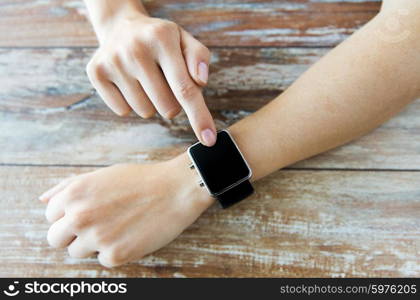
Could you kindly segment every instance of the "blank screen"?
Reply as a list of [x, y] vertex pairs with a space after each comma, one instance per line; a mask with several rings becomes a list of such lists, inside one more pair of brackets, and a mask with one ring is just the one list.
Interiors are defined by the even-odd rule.
[[189, 151], [195, 162], [196, 167], [198, 168], [208, 188], [213, 195], [220, 192], [225, 188], [249, 176], [250, 172], [244, 160], [226, 131], [220, 131], [217, 136], [217, 141], [215, 145], [211, 147], [209, 147], [199, 144], [192, 146]]

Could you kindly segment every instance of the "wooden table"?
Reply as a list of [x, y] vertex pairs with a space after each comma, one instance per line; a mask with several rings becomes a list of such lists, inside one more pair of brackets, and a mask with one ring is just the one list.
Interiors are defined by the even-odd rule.
[[[112, 269], [101, 267], [95, 259], [70, 259], [65, 250], [55, 250], [48, 247], [46, 240], [48, 225], [44, 219], [44, 206], [36, 200], [39, 194], [65, 177], [119, 162], [150, 162], [169, 158], [183, 151], [194, 139], [184, 115], [170, 122], [157, 117], [151, 120], [143, 120], [135, 116], [120, 118], [111, 113], [94, 92], [85, 75], [85, 66], [96, 46], [95, 38], [85, 17], [86, 11], [81, 1], [53, 0], [38, 1], [20, 0], [9, 1], [1, 0], [0, 5], [0, 129], [0, 276], [59, 276], [63, 277], [142, 276], [162, 277], [285, 276], [420, 276], [420, 101], [414, 102], [401, 114], [367, 136], [342, 147], [291, 166], [257, 182], [257, 195], [232, 209], [223, 211], [214, 206], [169, 246], [138, 262]], [[220, 128], [224, 127], [258, 109], [284, 90], [311, 64], [375, 15], [381, 5], [379, 1], [299, 0], [269, 1], [220, 1], [158, 0], [145, 2], [153, 15], [173, 20], [183, 26], [211, 48], [213, 54], [210, 81], [204, 93]]]

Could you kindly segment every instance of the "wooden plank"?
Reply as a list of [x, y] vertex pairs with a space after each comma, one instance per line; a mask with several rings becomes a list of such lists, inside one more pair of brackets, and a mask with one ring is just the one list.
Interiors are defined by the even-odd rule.
[[[145, 1], [147, 7], [152, 15], [172, 20], [179, 24], [199, 38], [205, 44], [211, 46], [281, 46], [304, 45], [329, 46], [334, 45], [341, 41], [376, 14], [380, 6], [380, 0], [349, 1], [343, 0], [293, 0], [281, 1], [247, 0], [215, 1], [211, 0], [199, 1], [183, 0], [177, 1], [163, 0], [161, 1]], [[95, 46], [97, 43], [92, 30], [86, 19], [86, 10], [81, 0], [50, 0], [38, 1], [17, 0], [0, 2], [1, 17], [0, 22], [0, 46]]]
[[[172, 121], [164, 121], [158, 118], [150, 122], [134, 118], [114, 120], [95, 115], [77, 114], [78, 110], [89, 110], [89, 106], [83, 106], [72, 112], [66, 111], [43, 115], [37, 114], [0, 113], [0, 146], [0, 164], [55, 164], [78, 165], [100, 165], [127, 162], [141, 162], [156, 161], [168, 159], [185, 150], [194, 139], [184, 116], [179, 117]], [[351, 143], [291, 166], [295, 168], [345, 168], [368, 169], [420, 169], [420, 150], [418, 137], [420, 132], [419, 120], [414, 114], [420, 110], [420, 100], [408, 110], [370, 134]], [[217, 119], [218, 128], [226, 127], [230, 122]]]
[[[84, 68], [93, 49], [1, 49], [0, 54], [0, 107], [2, 121], [0, 125], [0, 164], [89, 164], [100, 165], [121, 162], [151, 161], [169, 158], [184, 150], [187, 144], [194, 140], [187, 121], [183, 115], [171, 121], [155, 118], [147, 122], [134, 116], [127, 118], [120, 118], [111, 113], [97, 96], [91, 96], [93, 90], [85, 75]], [[219, 127], [223, 128], [262, 106], [288, 86], [311, 64], [325, 53], [327, 49], [276, 49], [272, 48], [256, 49], [214, 49], [212, 67], [209, 85], [205, 92], [207, 100]], [[367, 168], [390, 169], [418, 169], [420, 165], [420, 147], [418, 137], [420, 133], [420, 99], [411, 105], [405, 111], [369, 135], [345, 146], [297, 164], [295, 168]]]
[[[210, 107], [215, 110], [230, 110], [234, 109], [249, 110], [256, 110], [279, 94], [291, 84], [299, 75], [328, 51], [327, 49], [312, 48], [306, 49], [293, 48], [285, 49], [265, 48], [261, 49], [219, 48], [212, 50], [212, 62], [211, 66], [209, 84], [205, 91], [206, 98]], [[15, 111], [26, 112], [30, 109], [47, 108], [63, 108], [90, 96], [94, 90], [90, 84], [85, 73], [85, 67], [93, 53], [94, 49], [68, 49], [0, 49], [0, 109], [4, 111]]]
[[257, 183], [255, 196], [228, 210], [213, 207], [171, 244], [145, 259], [114, 269], [107, 269], [100, 266], [94, 258], [82, 260], [69, 258], [65, 250], [55, 250], [48, 247], [46, 240], [47, 224], [44, 218], [44, 205], [35, 199], [43, 191], [64, 177], [92, 170], [89, 168], [25, 167], [0, 167], [2, 199], [0, 203], [0, 277], [17, 277], [25, 276], [96, 277], [114, 276], [119, 277], [225, 277], [298, 277], [302, 276], [321, 277], [374, 277], [420, 277], [420, 185], [420, 172], [301, 171], [281, 171]]

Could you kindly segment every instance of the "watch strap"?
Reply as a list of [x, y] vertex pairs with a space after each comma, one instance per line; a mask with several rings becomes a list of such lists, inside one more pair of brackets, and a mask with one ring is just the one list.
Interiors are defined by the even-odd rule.
[[221, 194], [216, 196], [216, 197], [220, 203], [223, 208], [227, 208], [253, 194], [254, 190], [254, 189], [249, 180], [246, 180], [241, 183], [233, 187]]

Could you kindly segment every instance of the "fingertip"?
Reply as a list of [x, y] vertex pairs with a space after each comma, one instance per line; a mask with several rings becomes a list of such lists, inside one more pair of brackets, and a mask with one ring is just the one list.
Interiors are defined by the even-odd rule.
[[204, 145], [209, 147], [213, 146], [216, 142], [216, 134], [213, 129], [207, 128], [201, 132], [201, 139], [200, 139]]
[[127, 117], [129, 114], [130, 116], [131, 110], [130, 108], [125, 108], [127, 109], [115, 110], [114, 111], [118, 116], [123, 117]]
[[48, 202], [49, 199], [53, 194], [55, 190], [55, 187], [54, 187], [50, 189], [45, 192], [38, 197], [38, 200], [44, 203]]
[[43, 203], [46, 203], [48, 199], [44, 197], [42, 197], [42, 195], [38, 197], [38, 200]]
[[175, 107], [162, 114], [163, 117], [169, 120], [171, 120], [177, 116], [181, 111], [181, 106], [176, 106], [178, 107]]

